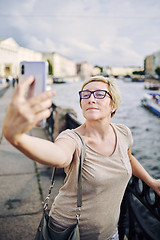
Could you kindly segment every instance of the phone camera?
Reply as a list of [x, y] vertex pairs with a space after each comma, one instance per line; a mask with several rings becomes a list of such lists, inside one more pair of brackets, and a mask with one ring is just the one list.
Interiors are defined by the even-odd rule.
[[25, 66], [23, 64], [21, 67], [21, 74], [23, 75], [24, 74]]

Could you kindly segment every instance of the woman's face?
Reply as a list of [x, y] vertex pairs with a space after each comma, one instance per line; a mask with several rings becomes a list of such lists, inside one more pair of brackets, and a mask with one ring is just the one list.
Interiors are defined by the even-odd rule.
[[[90, 120], [91, 121], [95, 120], [110, 119], [111, 117], [111, 113], [113, 110], [112, 101], [108, 94], [102, 99], [98, 99], [93, 96], [93, 94], [91, 94], [90, 98], [86, 99], [81, 99], [81, 105], [83, 116], [84, 116], [86, 120]], [[94, 91], [97, 90], [104, 90], [109, 91], [108, 86], [106, 83], [98, 81], [94, 81], [87, 84], [83, 89], [84, 90]]]

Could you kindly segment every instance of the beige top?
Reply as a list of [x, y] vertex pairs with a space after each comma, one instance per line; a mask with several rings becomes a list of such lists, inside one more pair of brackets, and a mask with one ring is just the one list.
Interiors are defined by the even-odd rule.
[[[111, 124], [116, 134], [117, 142], [114, 153], [109, 157], [104, 156], [96, 152], [88, 146], [86, 144], [86, 156], [83, 164], [82, 179], [82, 185], [83, 189], [81, 215], [79, 224], [81, 240], [96, 240], [109, 239], [115, 233], [119, 217], [121, 203], [125, 189], [132, 173], [131, 167], [127, 151], [133, 142], [130, 130], [126, 126], [118, 124]], [[61, 225], [67, 227], [76, 223], [75, 213], [77, 196], [77, 177], [79, 165], [79, 157], [81, 149], [81, 141], [74, 131], [69, 129], [61, 132], [57, 139], [62, 138], [66, 138], [70, 140], [75, 144], [76, 148], [73, 160], [69, 166], [65, 169], [66, 177], [64, 183], [52, 206], [50, 213], [51, 217]]]

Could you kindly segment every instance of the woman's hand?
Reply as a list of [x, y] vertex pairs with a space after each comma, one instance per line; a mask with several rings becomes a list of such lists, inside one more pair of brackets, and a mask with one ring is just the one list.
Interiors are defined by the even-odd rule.
[[[62, 168], [68, 166], [72, 160], [75, 149], [75, 145], [70, 140], [66, 139], [60, 139], [54, 143], [50, 141], [25, 134], [29, 130], [36, 125], [45, 118], [47, 118], [50, 116], [50, 112], [48, 108], [52, 105], [51, 97], [55, 95], [55, 91], [49, 91], [42, 93], [35, 97], [25, 98], [26, 91], [34, 82], [34, 77], [28, 77], [19, 85], [17, 87], [9, 105], [4, 121], [3, 126], [3, 133], [7, 140], [19, 150], [29, 158], [42, 164], [49, 165], [53, 167], [58, 167]], [[30, 97], [32, 95], [29, 93]]]
[[25, 98], [25, 94], [27, 90], [34, 82], [34, 77], [30, 76], [31, 77], [26, 78], [22, 83], [18, 85], [12, 98], [7, 110], [3, 125], [3, 134], [9, 142], [16, 146], [16, 142], [19, 141], [20, 137], [25, 133], [35, 126], [41, 121], [46, 118], [50, 117], [50, 113], [49, 109], [52, 104], [51, 97], [55, 95], [55, 91], [49, 91], [42, 93], [37, 96], [27, 99]]
[[132, 169], [132, 174], [137, 177], [144, 181], [149, 187], [151, 187], [160, 197], [160, 179], [157, 180], [151, 177], [148, 173], [138, 161], [132, 154], [131, 151], [131, 147], [128, 151], [128, 153]]

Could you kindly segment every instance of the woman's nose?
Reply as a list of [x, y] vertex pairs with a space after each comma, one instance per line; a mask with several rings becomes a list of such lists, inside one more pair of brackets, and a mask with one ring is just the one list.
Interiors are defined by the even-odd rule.
[[94, 93], [92, 93], [89, 98], [88, 100], [94, 102], [95, 102], [95, 98], [93, 94]]

